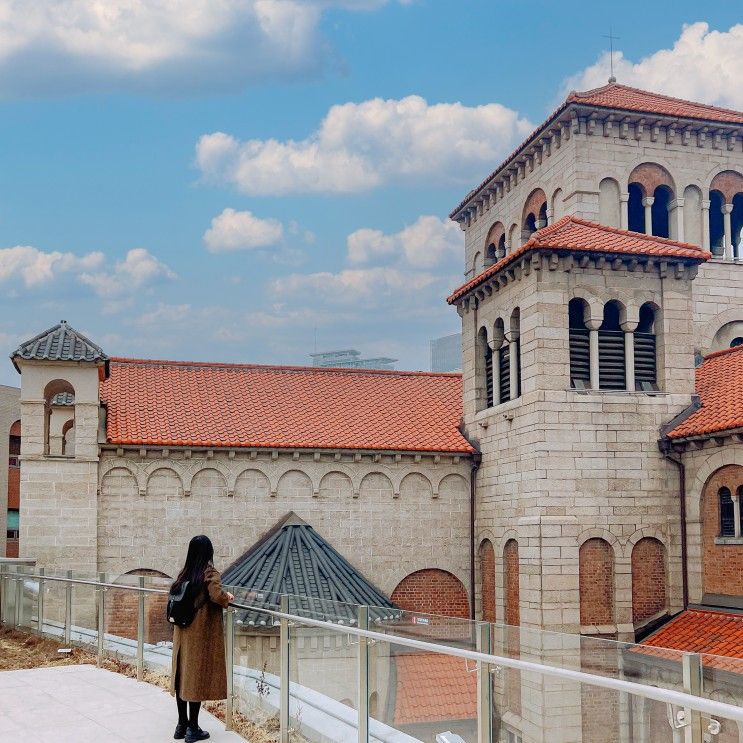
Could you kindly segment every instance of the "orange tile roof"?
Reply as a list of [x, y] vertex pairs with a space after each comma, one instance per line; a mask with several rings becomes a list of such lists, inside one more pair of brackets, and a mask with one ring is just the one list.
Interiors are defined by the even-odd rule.
[[705, 435], [734, 429], [743, 428], [743, 345], [710, 354], [696, 370], [696, 391], [701, 400], [701, 407], [684, 420], [667, 434], [669, 438], [674, 439]]
[[107, 439], [112, 444], [199, 447], [315, 448], [467, 453], [474, 451], [458, 429], [462, 412], [462, 375], [429, 373], [201, 363], [126, 359], [111, 359], [110, 378], [101, 383], [101, 399], [107, 406]]
[[482, 189], [517, 155], [531, 143], [571, 105], [579, 105], [674, 117], [704, 121], [743, 125], [743, 112], [708, 105], [675, 98], [615, 83], [610, 83], [602, 87], [582, 92], [571, 91], [563, 103], [557, 108], [493, 171], [475, 188], [471, 191], [449, 215], [452, 220], [467, 204]]
[[394, 717], [394, 726], [447, 721], [477, 719], [477, 686], [476, 675], [468, 670], [465, 659], [433, 653], [408, 653], [394, 656], [397, 675]]
[[574, 251], [596, 253], [650, 256], [704, 261], [711, 257], [709, 253], [692, 244], [615, 228], [573, 216], [566, 216], [552, 224], [535, 232], [527, 242], [501, 259], [472, 279], [455, 290], [449, 297], [447, 301], [451, 304], [478, 286], [529, 251], [538, 249]]
[[697, 609], [689, 609], [679, 614], [635, 648], [635, 652], [670, 660], [681, 661], [681, 652], [690, 652], [706, 654], [702, 659], [703, 664], [709, 667], [743, 673], [743, 615], [720, 611]]
[[566, 100], [566, 104], [572, 103], [628, 111], [723, 123], [743, 124], [743, 112], [723, 108], [676, 98], [615, 83], [611, 83], [604, 86], [584, 92], [571, 92]]

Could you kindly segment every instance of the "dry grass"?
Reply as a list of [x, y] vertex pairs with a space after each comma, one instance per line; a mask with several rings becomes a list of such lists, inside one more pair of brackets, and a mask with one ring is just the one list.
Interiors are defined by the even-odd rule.
[[[97, 656], [84, 649], [73, 647], [70, 654], [59, 654], [58, 649], [65, 647], [58, 641], [0, 626], [0, 671], [85, 664], [96, 664]], [[277, 743], [279, 739], [279, 724], [276, 716], [264, 720], [259, 724], [236, 712], [233, 716], [233, 730], [252, 743]], [[106, 657], [101, 667], [132, 678], [136, 678], [136, 666], [116, 658]], [[170, 682], [168, 675], [145, 669], [143, 681], [169, 690]], [[225, 721], [225, 703], [221, 702], [206, 702], [203, 707], [220, 720]], [[306, 743], [305, 739], [293, 733], [291, 739], [293, 743]]]

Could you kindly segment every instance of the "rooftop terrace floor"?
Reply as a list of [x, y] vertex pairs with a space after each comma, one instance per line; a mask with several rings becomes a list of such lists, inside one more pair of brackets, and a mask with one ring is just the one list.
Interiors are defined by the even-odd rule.
[[[149, 743], [172, 740], [177, 717], [174, 699], [163, 689], [90, 665], [67, 666], [0, 672], [0, 738], [4, 741], [23, 743], [98, 743], [133, 740]], [[224, 725], [203, 709], [200, 715], [200, 726], [211, 733], [210, 740], [216, 743], [244, 743], [243, 739], [235, 733], [225, 731]]]

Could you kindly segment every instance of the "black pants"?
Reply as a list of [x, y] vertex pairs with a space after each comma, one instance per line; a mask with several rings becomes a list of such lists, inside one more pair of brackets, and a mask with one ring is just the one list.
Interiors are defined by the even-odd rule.
[[176, 696], [176, 700], [178, 712], [178, 724], [187, 726], [193, 729], [198, 728], [198, 720], [201, 702], [188, 702], [181, 699], [178, 693], [179, 685], [179, 673], [177, 673], [175, 682]]

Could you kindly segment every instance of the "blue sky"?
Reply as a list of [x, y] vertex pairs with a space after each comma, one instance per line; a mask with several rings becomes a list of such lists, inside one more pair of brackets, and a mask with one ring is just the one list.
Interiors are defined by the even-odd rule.
[[[88, 0], [38, 0], [32, 7], [15, 0], [0, 0], [0, 346], [8, 354], [19, 341], [63, 318], [101, 344], [110, 355], [270, 363], [306, 363], [317, 336], [317, 349], [356, 347], [365, 354], [398, 356], [401, 368], [428, 368], [428, 340], [458, 329], [458, 317], [443, 298], [462, 278], [461, 232], [445, 220], [449, 210], [572, 88], [601, 85], [608, 75], [605, 53], [610, 22], [619, 37], [617, 63], [620, 82], [731, 107], [743, 108], [743, 95], [733, 73], [743, 57], [743, 32], [733, 3], [654, 3], [594, 4], [567, 2], [392, 0], [149, 0], [110, 0], [101, 12]], [[0, 366], [0, 383], [17, 384], [18, 378], [9, 362]]]

